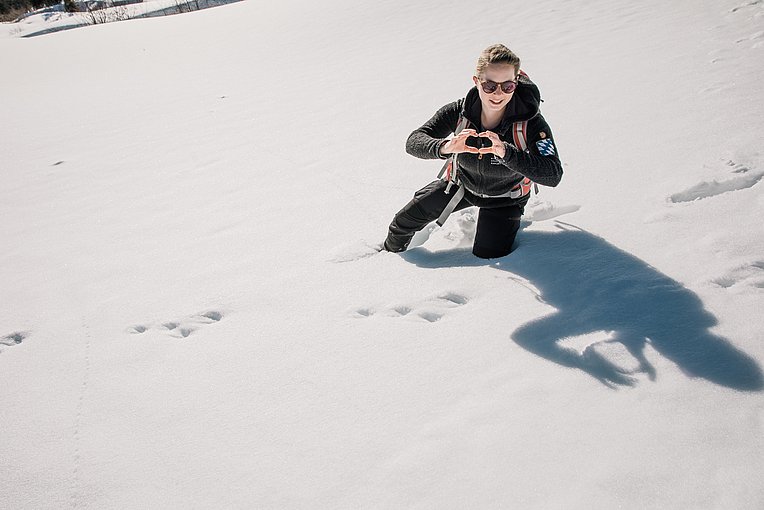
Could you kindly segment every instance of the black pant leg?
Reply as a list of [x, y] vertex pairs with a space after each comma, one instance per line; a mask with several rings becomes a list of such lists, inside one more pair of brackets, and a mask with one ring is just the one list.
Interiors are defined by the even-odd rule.
[[[422, 229], [431, 222], [437, 219], [453, 197], [456, 190], [455, 185], [447, 195], [445, 192], [448, 182], [437, 179], [415, 193], [411, 201], [402, 208], [395, 216], [389, 227], [389, 231], [384, 246], [387, 251], [396, 252], [404, 251], [410, 243], [412, 238], [416, 232]], [[463, 198], [455, 210], [462, 209], [471, 205]]]
[[505, 207], [493, 208], [480, 208], [475, 238], [473, 246], [473, 254], [480, 258], [498, 258], [509, 254], [512, 250], [512, 246], [520, 226], [520, 221], [523, 211], [522, 207], [514, 205]]

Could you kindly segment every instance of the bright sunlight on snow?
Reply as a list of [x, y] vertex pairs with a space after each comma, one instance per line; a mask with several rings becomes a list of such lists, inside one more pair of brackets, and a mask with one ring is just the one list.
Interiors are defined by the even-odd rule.
[[[27, 38], [21, 37], [46, 26], [0, 25], [0, 378], [0, 508], [217, 509], [764, 509], [764, 318], [764, 101], [764, 1], [482, 1], [247, 1], [187, 14], [96, 25]], [[376, 253], [394, 213], [436, 175], [442, 162], [415, 159], [404, 152], [405, 139], [440, 107], [466, 94], [480, 50], [498, 41], [512, 48], [543, 95], [543, 114], [553, 130], [565, 171], [561, 184], [532, 196], [512, 255], [486, 261], [472, 256], [476, 209], [455, 212], [444, 226], [424, 229], [404, 254]]]

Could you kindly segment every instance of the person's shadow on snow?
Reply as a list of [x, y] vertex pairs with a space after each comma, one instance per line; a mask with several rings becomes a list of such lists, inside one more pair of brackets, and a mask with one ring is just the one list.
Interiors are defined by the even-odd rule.
[[597, 236], [557, 221], [557, 232], [524, 231], [519, 235], [515, 251], [507, 257], [486, 261], [475, 258], [468, 249], [436, 252], [416, 248], [402, 254], [404, 259], [419, 266], [428, 268], [489, 265], [525, 278], [540, 291], [539, 298], [556, 309], [554, 313], [523, 324], [510, 335], [516, 343], [531, 352], [563, 366], [581, 369], [611, 387], [636, 383], [629, 371], [611, 362], [591, 345], [581, 353], [559, 344], [564, 338], [606, 331], [613, 331], [607, 342], [621, 343], [640, 364], [637, 370], [655, 378], [655, 370], [643, 353], [648, 342], [658, 352], [678, 365], [687, 376], [704, 378], [717, 384], [744, 391], [761, 391], [764, 387], [764, 378], [758, 363], [723, 338], [708, 330], [718, 322], [706, 309], [697, 295], [641, 260], [619, 249]]

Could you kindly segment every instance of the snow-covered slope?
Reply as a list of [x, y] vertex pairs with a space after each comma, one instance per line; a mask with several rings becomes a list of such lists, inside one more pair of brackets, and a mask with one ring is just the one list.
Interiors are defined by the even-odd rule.
[[[479, 7], [455, 2], [246, 2], [187, 15], [94, 26], [32, 39], [0, 39], [0, 176], [0, 372], [4, 381], [0, 398], [0, 508], [673, 508], [756, 509], [764, 507], [763, 307], [764, 293], [763, 102], [764, 3], [743, 1], [698, 2], [482, 2]], [[545, 97], [544, 109], [566, 166], [562, 184], [533, 198], [514, 254], [486, 262], [470, 255], [476, 211], [467, 210], [417, 239], [424, 244], [402, 255], [372, 253], [393, 215], [440, 167], [405, 155], [404, 138], [442, 105], [466, 93], [478, 52], [496, 41], [513, 47]]]

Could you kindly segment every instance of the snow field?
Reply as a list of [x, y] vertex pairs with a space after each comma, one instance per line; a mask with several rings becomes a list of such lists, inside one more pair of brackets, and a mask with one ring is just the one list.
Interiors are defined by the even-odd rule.
[[[0, 371], [3, 375], [0, 507], [23, 508], [761, 508], [764, 428], [762, 323], [761, 116], [763, 4], [731, 0], [699, 7], [696, 2], [548, 2], [542, 5], [485, 1], [479, 10], [444, 2], [249, 2], [189, 14], [89, 27], [30, 39], [0, 38], [0, 108], [4, 120], [0, 146]], [[466, 210], [421, 236], [421, 245], [403, 255], [371, 254], [396, 210], [437, 173], [440, 163], [415, 160], [403, 152], [404, 138], [438, 108], [466, 93], [477, 53], [493, 41], [510, 45], [541, 89], [566, 171], [562, 184], [532, 199], [513, 255], [484, 262], [469, 255], [476, 211]]]

